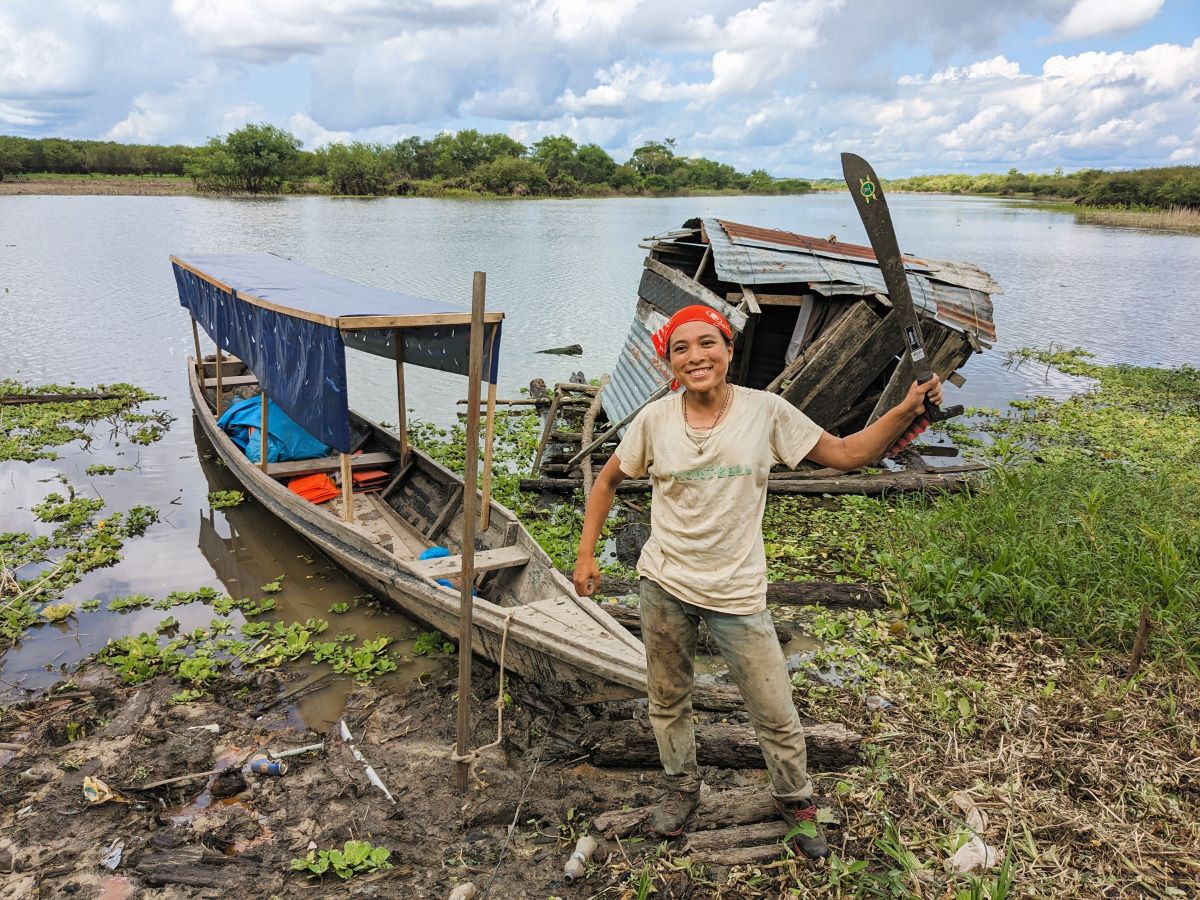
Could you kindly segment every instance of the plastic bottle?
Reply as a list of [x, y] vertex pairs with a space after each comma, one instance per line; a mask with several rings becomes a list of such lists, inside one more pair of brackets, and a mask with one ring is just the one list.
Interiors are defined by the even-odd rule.
[[574, 850], [564, 866], [564, 878], [570, 883], [584, 875], [586, 865], [597, 848], [597, 841], [589, 835], [585, 835], [578, 840]]

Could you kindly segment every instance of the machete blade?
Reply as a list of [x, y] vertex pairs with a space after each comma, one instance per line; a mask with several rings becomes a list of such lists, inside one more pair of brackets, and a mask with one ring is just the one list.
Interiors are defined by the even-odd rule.
[[[933, 376], [924, 348], [919, 320], [915, 310], [902, 257], [900, 252], [886, 199], [880, 181], [867, 161], [853, 153], [842, 153], [841, 158], [844, 177], [866, 231], [888, 290], [892, 313], [903, 332], [904, 344], [918, 383], [924, 383]], [[963, 408], [958, 406], [942, 409], [926, 400], [926, 413], [931, 422], [943, 420], [962, 413]]]

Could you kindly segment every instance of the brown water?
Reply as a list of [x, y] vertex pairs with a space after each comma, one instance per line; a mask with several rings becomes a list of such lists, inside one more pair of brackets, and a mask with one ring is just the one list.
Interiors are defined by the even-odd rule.
[[[120, 564], [91, 573], [66, 593], [69, 602], [140, 592], [158, 597], [206, 585], [245, 597], [283, 573], [278, 614], [289, 619], [318, 615], [363, 637], [390, 634], [397, 654], [408, 651], [415, 626], [397, 614], [357, 608], [342, 616], [328, 614], [330, 604], [359, 596], [363, 590], [291, 531], [252, 503], [222, 512], [209, 509], [208, 491], [236, 487], [227, 473], [203, 459], [209, 451], [193, 430], [184, 368], [192, 343], [187, 317], [178, 305], [168, 257], [172, 253], [268, 250], [372, 284], [468, 305], [472, 270], [488, 271], [489, 307], [506, 311], [500, 393], [511, 396], [535, 374], [552, 383], [581, 368], [591, 377], [611, 369], [627, 332], [644, 254], [638, 241], [701, 214], [866, 243], [848, 195], [822, 194], [796, 198], [705, 198], [506, 202], [293, 198], [230, 200], [187, 197], [0, 197], [0, 378], [80, 383], [128, 381], [155, 392], [177, 420], [161, 442], [142, 448], [100, 435], [89, 447], [65, 447], [58, 461], [0, 464], [0, 530], [50, 531], [27, 511], [59, 484], [48, 480], [63, 475], [84, 494], [103, 497], [111, 511], [142, 503], [158, 509], [163, 520], [127, 546]], [[1077, 225], [1071, 215], [974, 198], [899, 196], [891, 201], [903, 248], [923, 256], [974, 261], [1007, 289], [995, 302], [999, 345], [968, 364], [966, 389], [949, 393], [947, 402], [992, 406], [1036, 392], [1063, 396], [1079, 384], [1034, 367], [1004, 368], [1004, 349], [1084, 345], [1105, 362], [1196, 364], [1196, 284], [1200, 283], [1200, 237]], [[120, 615], [81, 612], [63, 625], [36, 627], [0, 661], [0, 697], [43, 688], [114, 636], [153, 629], [162, 612], [144, 610]], [[394, 419], [393, 371], [382, 359], [352, 360], [351, 403], [376, 418]], [[419, 418], [447, 422], [465, 383], [408, 367], [409, 401]], [[317, 726], [336, 718], [346, 685], [301, 702], [302, 717]], [[184, 629], [208, 624], [212, 609], [195, 605], [171, 610]], [[584, 345], [583, 357], [545, 356], [535, 351], [575, 343]], [[87, 477], [83, 469], [95, 462], [130, 468], [111, 476]], [[421, 660], [388, 677], [402, 681], [439, 662]]]

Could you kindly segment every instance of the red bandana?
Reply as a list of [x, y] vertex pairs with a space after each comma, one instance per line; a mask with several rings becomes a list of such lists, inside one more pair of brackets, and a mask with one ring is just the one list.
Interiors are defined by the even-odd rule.
[[692, 322], [701, 322], [714, 326], [729, 339], [733, 338], [732, 327], [722, 314], [711, 308], [703, 305], [691, 305], [677, 311], [666, 324], [652, 335], [653, 344], [658, 355], [664, 359], [670, 357], [668, 352], [670, 337], [679, 326]]

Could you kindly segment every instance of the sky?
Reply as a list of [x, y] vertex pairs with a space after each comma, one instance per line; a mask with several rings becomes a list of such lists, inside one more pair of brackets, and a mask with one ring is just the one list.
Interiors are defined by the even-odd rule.
[[310, 150], [332, 142], [382, 142], [468, 128], [507, 134], [527, 144], [557, 133], [601, 145], [620, 162], [645, 141], [673, 138], [679, 151], [781, 176], [838, 177], [840, 151], [857, 151], [890, 177], [947, 172], [1041, 171], [1200, 164], [1200, 0], [763, 0], [283, 0], [0, 0], [0, 134], [194, 145], [252, 122], [271, 123], [296, 134]]

